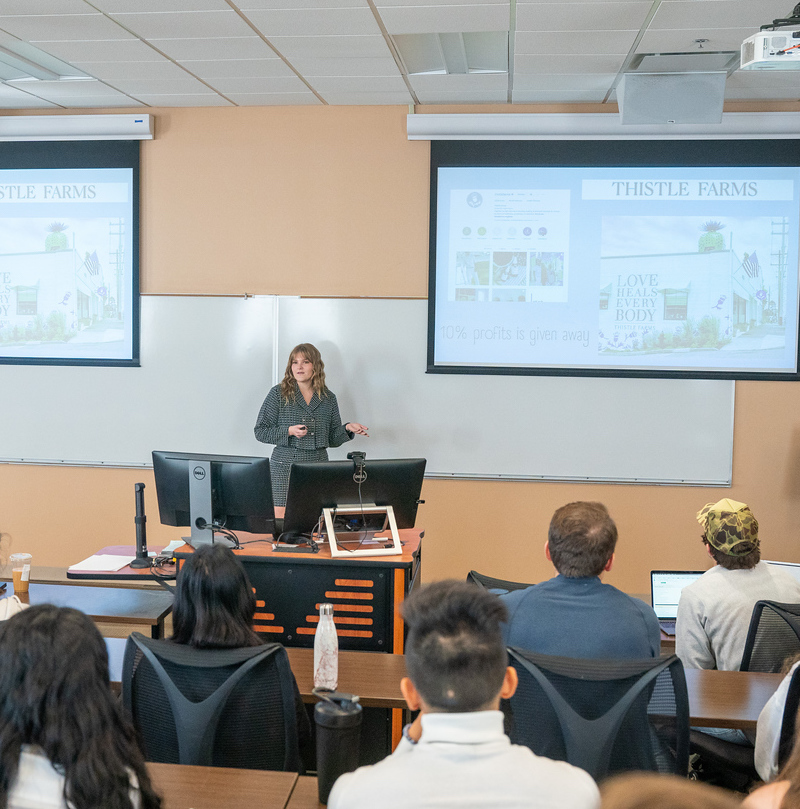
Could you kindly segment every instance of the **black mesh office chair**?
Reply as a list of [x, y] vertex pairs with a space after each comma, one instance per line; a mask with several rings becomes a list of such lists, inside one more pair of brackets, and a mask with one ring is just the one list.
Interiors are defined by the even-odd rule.
[[300, 769], [293, 678], [285, 649], [278, 644], [234, 649], [197, 649], [163, 640], [154, 640], [134, 632], [128, 639], [124, 657], [122, 681], [123, 701], [140, 733], [146, 760], [156, 762], [294, 771]]
[[778, 672], [787, 658], [800, 653], [800, 604], [789, 604], [763, 600], [755, 604], [751, 619], [740, 669], [744, 671]]
[[[786, 604], [763, 600], [754, 605], [740, 668], [743, 671], [778, 672], [787, 658], [800, 652], [800, 604]], [[692, 752], [699, 753], [705, 766], [723, 771], [728, 770], [743, 775], [749, 782], [757, 778], [752, 745], [736, 744], [693, 729], [690, 738]], [[790, 735], [785, 739], [781, 737], [781, 752], [787, 756], [791, 749], [797, 705], [797, 698], [793, 696], [795, 713], [788, 717], [784, 713], [784, 726]]]
[[628, 770], [648, 770], [686, 775], [688, 766], [689, 708], [683, 665], [676, 656], [660, 659], [598, 660], [543, 656], [510, 647], [510, 662], [519, 674], [519, 687], [510, 701], [509, 734], [513, 742], [526, 745], [536, 754], [567, 761], [586, 770], [598, 781], [610, 773]]
[[516, 590], [525, 589], [534, 585], [531, 584], [504, 580], [491, 577], [479, 573], [471, 569], [466, 579], [468, 583], [474, 584], [495, 593], [503, 595]]

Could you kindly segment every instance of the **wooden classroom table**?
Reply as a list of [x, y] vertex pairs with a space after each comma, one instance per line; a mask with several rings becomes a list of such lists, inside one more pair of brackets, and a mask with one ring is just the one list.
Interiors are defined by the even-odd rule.
[[296, 773], [261, 770], [197, 766], [159, 763], [147, 763], [147, 767], [155, 790], [163, 797], [162, 809], [254, 809], [285, 809], [292, 793], [298, 777]]
[[[359, 702], [364, 708], [373, 707], [396, 709], [406, 709], [406, 704], [401, 693], [399, 684], [402, 677], [406, 676], [405, 655], [391, 655], [369, 652], [339, 651], [339, 691], [360, 696]], [[316, 703], [316, 698], [312, 695], [313, 683], [313, 649], [287, 648], [287, 654], [303, 701], [307, 703]]]
[[[755, 730], [758, 716], [764, 705], [777, 688], [782, 678], [781, 674], [685, 669], [692, 725], [699, 727], [725, 727]], [[400, 679], [407, 674], [404, 655], [388, 655], [365, 652], [339, 651], [339, 691], [358, 695], [363, 707], [378, 707], [392, 709], [406, 709], [399, 686]], [[287, 654], [304, 703], [313, 704], [316, 700], [312, 693], [313, 683], [313, 650], [289, 647]], [[119, 684], [125, 639], [105, 639], [109, 648], [112, 685]]]
[[775, 691], [782, 680], [782, 674], [754, 672], [685, 669], [692, 726], [736, 728], [755, 731], [759, 712]]
[[288, 803], [286, 809], [317, 809], [325, 804], [319, 803], [318, 796], [318, 785], [317, 778], [313, 776], [299, 776], [295, 785]]
[[[29, 592], [19, 594], [20, 601], [31, 605], [47, 603], [62, 607], [69, 607], [80, 610], [97, 622], [104, 623], [133, 625], [148, 628], [153, 638], [162, 638], [164, 634], [164, 620], [172, 610], [173, 596], [169, 593], [162, 591], [107, 587], [78, 587], [67, 584], [63, 585], [29, 582]], [[13, 594], [13, 583], [7, 589], [7, 595]]]

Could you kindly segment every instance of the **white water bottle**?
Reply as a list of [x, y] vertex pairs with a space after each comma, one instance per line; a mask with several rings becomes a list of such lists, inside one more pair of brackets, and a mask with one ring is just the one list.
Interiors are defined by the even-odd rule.
[[333, 604], [327, 603], [320, 603], [320, 616], [314, 639], [314, 687], [335, 690], [338, 684], [338, 638], [333, 618]]

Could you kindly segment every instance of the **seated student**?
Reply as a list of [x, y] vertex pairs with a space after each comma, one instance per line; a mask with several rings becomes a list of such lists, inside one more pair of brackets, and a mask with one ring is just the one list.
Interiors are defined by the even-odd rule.
[[785, 661], [782, 670], [784, 677], [776, 690], [764, 706], [759, 715], [757, 723], [754, 757], [756, 770], [763, 781], [771, 781], [778, 773], [778, 761], [781, 732], [787, 697], [792, 676], [800, 663], [800, 655], [795, 655]]
[[157, 809], [162, 803], [153, 790], [132, 726], [110, 688], [107, 651], [103, 640], [90, 618], [77, 610], [37, 604], [0, 623], [0, 807], [14, 809]]
[[401, 607], [408, 630], [406, 662], [409, 677], [401, 679], [401, 690], [410, 709], [421, 713], [404, 731], [404, 736], [394, 753], [379, 763], [339, 777], [330, 794], [328, 809], [356, 809], [379, 806], [383, 809], [442, 807], [518, 807], [586, 809], [599, 806], [598, 789], [588, 773], [568, 764], [536, 756], [528, 748], [512, 745], [503, 731], [503, 714], [498, 710], [500, 699], [511, 697], [517, 685], [516, 670], [507, 666], [507, 656], [499, 625], [507, 616], [505, 608], [495, 595], [464, 582], [444, 581], [431, 584], [412, 594]]
[[759, 600], [800, 603], [800, 584], [788, 574], [760, 562], [760, 546], [757, 521], [746, 504], [725, 498], [715, 503], [706, 505], [697, 513], [697, 519], [703, 528], [702, 540], [715, 565], [697, 580], [682, 590], [677, 612], [676, 631], [676, 652], [686, 667], [702, 669], [739, 670], [754, 605]]
[[[230, 549], [219, 543], [201, 546], [183, 561], [178, 577], [172, 615], [173, 623], [172, 641], [201, 649], [225, 649], [258, 646], [266, 641], [253, 630], [253, 621], [256, 609], [256, 597], [243, 565]], [[310, 723], [293, 676], [299, 744], [302, 750], [310, 739]]]
[[501, 596], [511, 616], [503, 631], [506, 644], [542, 654], [584, 658], [644, 658], [660, 656], [660, 629], [656, 615], [650, 606], [601, 581], [601, 574], [611, 571], [617, 539], [617, 528], [604, 505], [597, 502], [574, 502], [559, 508], [552, 517], [544, 550], [548, 560], [552, 561], [559, 575], [545, 582]]
[[[752, 792], [742, 803], [743, 809], [800, 809], [800, 744], [797, 743], [797, 733], [791, 754], [778, 776], [778, 780], [761, 787]], [[800, 717], [797, 721], [796, 728], [800, 728]]]

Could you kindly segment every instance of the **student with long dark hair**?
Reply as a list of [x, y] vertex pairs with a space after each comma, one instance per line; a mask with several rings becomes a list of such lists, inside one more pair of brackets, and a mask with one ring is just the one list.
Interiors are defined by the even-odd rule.
[[[243, 565], [230, 549], [221, 544], [202, 545], [183, 561], [177, 581], [173, 612], [173, 642], [201, 649], [224, 649], [260, 646], [266, 641], [252, 629], [257, 600]], [[310, 723], [293, 677], [298, 738], [301, 751], [311, 738]]]
[[77, 610], [37, 604], [0, 623], [0, 809], [159, 809], [161, 802], [153, 790], [132, 725], [110, 688], [107, 651], [103, 640], [90, 618]]
[[264, 641], [252, 628], [256, 605], [255, 594], [242, 564], [226, 546], [216, 543], [201, 546], [183, 561], [178, 577], [172, 615], [173, 621], [173, 634], [171, 638], [174, 642], [199, 648], [235, 648], [261, 645]]

